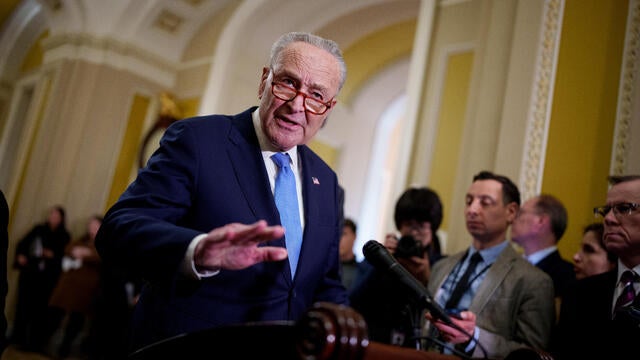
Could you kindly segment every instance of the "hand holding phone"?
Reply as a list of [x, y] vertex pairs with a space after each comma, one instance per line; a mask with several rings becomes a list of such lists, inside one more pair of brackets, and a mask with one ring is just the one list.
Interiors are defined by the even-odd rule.
[[445, 310], [449, 316], [453, 317], [457, 319], [462, 319], [460, 313], [464, 311], [467, 311], [467, 309], [451, 308]]

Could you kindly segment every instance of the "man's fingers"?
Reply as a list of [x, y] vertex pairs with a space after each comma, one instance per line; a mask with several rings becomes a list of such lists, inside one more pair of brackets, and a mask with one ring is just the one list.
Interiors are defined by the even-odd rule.
[[272, 226], [268, 226], [264, 220], [261, 220], [253, 224], [248, 225], [238, 224], [231, 224], [231, 228], [227, 235], [227, 240], [236, 241], [240, 243], [255, 243], [262, 242], [279, 238], [284, 235], [284, 228], [278, 225]]
[[207, 236], [208, 240], [217, 244], [216, 247], [223, 245], [227, 246], [232, 245], [237, 245], [244, 246], [253, 245], [257, 243], [275, 239], [282, 237], [284, 234], [284, 229], [280, 225], [268, 226], [265, 220], [261, 220], [251, 224], [234, 223], [226, 225], [223, 227], [212, 230]]
[[262, 247], [258, 249], [262, 252], [262, 257], [261, 261], [280, 261], [286, 259], [288, 256], [287, 249], [280, 247]]

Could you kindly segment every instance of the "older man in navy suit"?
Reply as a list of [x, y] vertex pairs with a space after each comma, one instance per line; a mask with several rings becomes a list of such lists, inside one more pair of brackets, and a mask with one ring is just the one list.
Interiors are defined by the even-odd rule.
[[558, 337], [554, 339], [553, 353], [557, 359], [596, 359], [638, 359], [637, 343], [640, 338], [640, 295], [637, 295], [640, 290], [640, 175], [609, 176], [610, 187], [605, 205], [594, 209], [596, 216], [602, 218], [604, 223], [604, 243], [607, 249], [619, 256], [617, 268], [611, 271], [579, 280], [574, 291], [567, 294], [563, 301], [560, 315]]
[[[129, 271], [141, 274], [148, 283], [142, 292], [134, 314], [133, 349], [176, 335], [224, 325], [254, 321], [297, 320], [317, 301], [347, 304], [347, 293], [341, 282], [339, 258], [339, 243], [342, 211], [336, 174], [306, 146], [322, 126], [336, 103], [336, 97], [346, 78], [346, 67], [338, 46], [333, 42], [308, 33], [288, 33], [274, 43], [269, 63], [263, 68], [258, 91], [260, 104], [234, 116], [217, 115], [197, 117], [174, 122], [165, 132], [159, 148], [113, 207], [107, 212], [96, 242], [106, 266], [121, 264]], [[277, 205], [277, 176], [283, 172], [270, 156], [280, 152], [295, 177], [295, 188], [288, 194], [298, 207], [293, 213], [294, 226], [283, 227], [285, 211]], [[300, 234], [296, 248], [288, 244], [296, 233]]]
[[511, 227], [511, 235], [513, 242], [521, 246], [526, 259], [534, 265], [547, 273], [553, 281], [556, 306], [558, 313], [563, 294], [572, 287], [576, 279], [572, 263], [564, 259], [558, 250], [557, 245], [566, 230], [568, 219], [568, 215], [564, 204], [555, 196], [548, 194], [540, 194], [529, 199], [523, 203]]

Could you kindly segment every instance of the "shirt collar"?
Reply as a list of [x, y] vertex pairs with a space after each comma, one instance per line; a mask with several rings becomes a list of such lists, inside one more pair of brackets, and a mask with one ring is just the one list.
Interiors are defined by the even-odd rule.
[[535, 252], [527, 256], [526, 257], [526, 258], [530, 263], [535, 265], [547, 256], [557, 250], [557, 246], [553, 245], [555, 246], [548, 247], [544, 249]]
[[[479, 250], [480, 254], [482, 257], [484, 263], [490, 264], [494, 263], [500, 254], [510, 243], [506, 240], [501, 243], [495, 246], [485, 249]], [[472, 246], [469, 251], [469, 259], [472, 254], [479, 251]]]
[[634, 272], [639, 275], [640, 275], [640, 264], [635, 266], [636, 267], [629, 269], [631, 268], [626, 267], [618, 258], [618, 272], [617, 277], [618, 281], [621, 277], [622, 273], [623, 273], [627, 270], [630, 270]]

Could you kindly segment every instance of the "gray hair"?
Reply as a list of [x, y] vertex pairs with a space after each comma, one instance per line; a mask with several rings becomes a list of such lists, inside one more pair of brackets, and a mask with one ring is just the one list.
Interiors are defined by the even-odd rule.
[[283, 49], [284, 49], [290, 44], [296, 42], [304, 42], [326, 51], [333, 55], [339, 63], [340, 69], [340, 80], [339, 89], [341, 89], [346, 79], [347, 69], [342, 53], [337, 43], [332, 40], [326, 39], [310, 33], [302, 32], [290, 32], [281, 36], [272, 46], [270, 54], [269, 65], [273, 67]]

